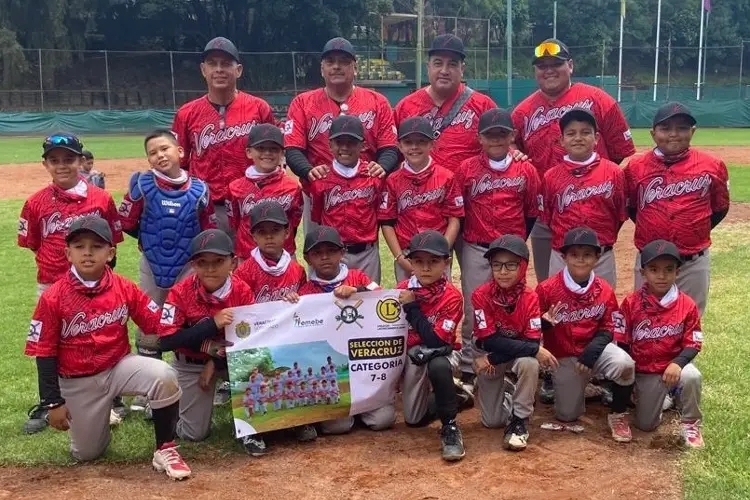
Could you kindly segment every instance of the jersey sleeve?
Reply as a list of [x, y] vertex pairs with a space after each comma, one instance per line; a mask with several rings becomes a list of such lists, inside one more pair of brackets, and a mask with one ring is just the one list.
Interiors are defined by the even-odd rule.
[[550, 309], [551, 305], [545, 290], [544, 285], [544, 281], [543, 283], [538, 284], [535, 290], [538, 298], [540, 310], [541, 314], [544, 315]]
[[452, 174], [448, 176], [446, 183], [446, 195], [441, 205], [441, 211], [444, 217], [450, 217], [463, 218], [465, 214], [463, 196], [461, 190], [456, 181], [456, 177]]
[[545, 224], [550, 225], [552, 214], [552, 209], [553, 205], [552, 200], [552, 175], [551, 177], [552, 170], [550, 170], [545, 173], [541, 188], [543, 209], [541, 214], [542, 220]]
[[158, 330], [161, 317], [161, 307], [133, 283], [128, 283], [128, 306], [130, 315], [136, 325], [146, 334], [156, 334]]
[[305, 113], [301, 100], [298, 95], [292, 101], [289, 106], [287, 114], [287, 119], [284, 126], [284, 140], [286, 148], [295, 147], [303, 149], [307, 149], [307, 135]]
[[224, 202], [229, 226], [235, 229], [236, 232], [239, 228], [241, 221], [240, 199], [234, 193], [230, 187], [227, 197]]
[[272, 109], [269, 103], [262, 99], [258, 98], [259, 102], [259, 107], [260, 123], [271, 124], [278, 127], [278, 122], [275, 117]]
[[623, 170], [624, 180], [625, 184], [626, 206], [631, 209], [637, 211], [638, 207], [637, 194], [637, 182], [635, 178], [635, 168], [632, 161], [630, 161]]
[[463, 316], [463, 297], [459, 294], [454, 294], [441, 308], [433, 327], [436, 335], [442, 340], [451, 344], [457, 349], [462, 343], [461, 335], [457, 335], [457, 328], [461, 323]]
[[40, 225], [38, 220], [38, 216], [29, 200], [23, 206], [19, 219], [18, 226], [18, 235], [17, 242], [19, 247], [27, 248], [35, 252], [39, 249], [41, 242]]
[[515, 132], [514, 144], [517, 149], [527, 154], [529, 154], [525, 147], [523, 140], [523, 118], [517, 107], [515, 111], [512, 114], [512, 119]]
[[40, 298], [32, 317], [30, 324], [25, 347], [25, 354], [29, 356], [44, 357], [53, 357], [57, 356], [60, 338], [61, 326], [60, 315], [56, 308], [54, 298], [49, 292], [45, 292]]
[[381, 96], [378, 96], [378, 104], [377, 117], [378, 121], [377, 142], [377, 149], [395, 146], [397, 141], [397, 132], [394, 120], [393, 110], [385, 97]]
[[625, 323], [624, 318], [619, 308], [614, 292], [610, 292], [605, 304], [605, 311], [599, 323], [598, 330], [596, 331], [603, 331], [611, 333], [615, 339], [622, 338], [625, 332]]
[[295, 234], [302, 221], [304, 204], [304, 201], [302, 193], [302, 186], [297, 185], [291, 204], [289, 218], [288, 216], [290, 230]]
[[386, 181], [382, 196], [382, 202], [378, 210], [378, 221], [396, 220], [398, 216], [396, 204], [396, 192], [395, 181], [390, 176]]
[[476, 289], [471, 296], [471, 300], [474, 313], [474, 328], [472, 334], [475, 338], [484, 338], [495, 333], [494, 327], [495, 323], [492, 313], [491, 303], [480, 289]]
[[717, 171], [711, 187], [711, 208], [712, 212], [720, 212], [728, 209], [730, 204], [729, 191], [729, 181], [727, 167], [723, 161], [719, 161]]
[[628, 202], [627, 191], [624, 171], [618, 167], [615, 173], [615, 179], [613, 196], [613, 200], [619, 222], [625, 222], [628, 218], [627, 210]]
[[158, 327], [157, 332], [160, 337], [172, 335], [185, 326], [186, 321], [185, 306], [177, 290], [173, 287], [169, 292], [162, 308], [161, 314]]
[[544, 203], [542, 195], [541, 182], [538, 173], [534, 167], [527, 163], [527, 166], [525, 176], [528, 179], [524, 202], [524, 212], [526, 218], [532, 218], [542, 216], [545, 204]]
[[394, 107], [393, 112], [394, 124], [398, 130], [398, 128], [401, 123], [405, 118], [403, 112], [404, 102], [406, 101], [402, 100]]
[[620, 310], [624, 327], [622, 334], [615, 334], [614, 341], [628, 345], [632, 343], [632, 328], [633, 322], [630, 296], [626, 296], [623, 300], [620, 306]]
[[542, 338], [541, 323], [541, 312], [538, 295], [534, 292], [530, 292], [527, 296], [526, 306], [524, 310], [523, 327], [522, 336], [527, 339], [532, 340], [538, 340]]
[[189, 111], [184, 105], [176, 113], [173, 121], [172, 130], [175, 135], [176, 135], [179, 146], [183, 148], [184, 152], [184, 155], [181, 161], [181, 167], [187, 170], [189, 169], [190, 159], [192, 150], [189, 132], [188, 116]]
[[217, 228], [217, 220], [213, 203], [210, 200], [210, 196], [207, 195], [205, 203], [201, 203], [198, 209], [199, 211], [199, 223], [202, 231], [209, 229], [213, 229]]
[[124, 240], [122, 232], [122, 227], [118, 211], [113, 198], [109, 194], [108, 197], [107, 205], [105, 218], [109, 224], [112, 232], [113, 242], [115, 245], [120, 243]]
[[320, 224], [323, 210], [323, 205], [322, 180], [319, 179], [311, 182], [306, 183], [308, 196], [310, 197], [310, 202], [311, 220], [316, 223]]
[[136, 200], [133, 200], [130, 192], [125, 194], [125, 195], [118, 209], [118, 213], [121, 224], [121, 229], [127, 233], [131, 233], [135, 231], [139, 228], [141, 215], [143, 210], [144, 203], [143, 196]]
[[610, 103], [609, 109], [605, 112], [601, 129], [602, 140], [604, 140], [609, 158], [612, 161], [619, 164], [624, 159], [631, 156], [636, 152], [631, 132], [620, 107], [611, 97], [607, 96]]
[[686, 317], [685, 326], [683, 333], [683, 337], [682, 348], [693, 348], [700, 352], [704, 339], [700, 319], [700, 314], [696, 304], [691, 304], [692, 308]]

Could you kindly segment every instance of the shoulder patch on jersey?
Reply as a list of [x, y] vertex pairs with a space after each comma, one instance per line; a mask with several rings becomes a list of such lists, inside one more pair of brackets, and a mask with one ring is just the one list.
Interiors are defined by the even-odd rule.
[[544, 209], [544, 206], [543, 195], [540, 194], [538, 195], [537, 196], [538, 209], [541, 213]]
[[118, 209], [118, 214], [122, 217], [129, 217], [132, 209], [133, 204], [131, 201], [127, 200], [123, 200], [119, 208]]
[[284, 122], [283, 131], [284, 135], [289, 135], [293, 132], [294, 124], [293, 120], [288, 120]]
[[692, 333], [692, 337], [694, 342], [702, 343], [704, 339], [704, 336], [702, 331], [698, 330], [694, 330]]
[[476, 326], [481, 329], [483, 329], [487, 327], [487, 325], [484, 311], [480, 309], [478, 309], [474, 311], [475, 319]]
[[454, 321], [447, 319], [446, 318], [443, 322], [442, 326], [443, 330], [450, 332], [451, 332], [455, 329], [456, 325]]
[[18, 233], [20, 236], [24, 236], [24, 237], [28, 235], [28, 220], [24, 218], [19, 218], [18, 225]]
[[148, 306], [147, 306], [150, 311], [156, 313], [161, 308], [152, 300], [150, 300]]
[[463, 207], [464, 205], [464, 201], [463, 196], [457, 196], [459, 197], [455, 197], [454, 202], [456, 207]]
[[27, 337], [27, 341], [37, 343], [39, 339], [41, 333], [43, 322], [38, 320], [31, 320], [29, 329]]
[[624, 334], [626, 326], [625, 325], [625, 319], [623, 314], [619, 311], [613, 311], [611, 315], [613, 324], [614, 333]]
[[227, 216], [228, 217], [234, 217], [233, 212], [233, 205], [231, 201], [229, 200], [225, 200], [225, 208]]
[[385, 190], [382, 194], [382, 199], [381, 203], [380, 208], [381, 209], [385, 210], [387, 208], [389, 196], [388, 198], [388, 192], [386, 191]]
[[529, 325], [531, 329], [541, 329], [542, 324], [541, 323], [541, 318], [532, 318], [530, 319], [530, 323]]
[[122, 225], [120, 220], [115, 220], [113, 224], [113, 227], [115, 231], [121, 231], [122, 229]]
[[174, 318], [176, 310], [176, 306], [169, 304], [165, 303], [162, 309], [162, 311], [160, 323], [166, 325], [174, 325]]
[[623, 134], [624, 138], [629, 141], [632, 140], [632, 134], [630, 129], [627, 129]]

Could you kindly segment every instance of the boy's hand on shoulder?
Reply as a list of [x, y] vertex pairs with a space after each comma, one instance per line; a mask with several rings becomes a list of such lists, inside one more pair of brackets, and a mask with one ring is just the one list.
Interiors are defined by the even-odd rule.
[[666, 369], [663, 375], [663, 380], [666, 386], [670, 389], [676, 387], [680, 380], [682, 368], [678, 364], [674, 363], [670, 363]]
[[398, 298], [399, 302], [404, 305], [415, 301], [415, 295], [413, 291], [411, 290], [406, 289], [401, 291]]
[[48, 411], [48, 422], [50, 426], [56, 429], [61, 431], [65, 431], [69, 430], [69, 421], [71, 418], [69, 411], [65, 405], [61, 405]]
[[355, 287], [344, 285], [337, 287], [333, 292], [334, 296], [341, 299], [348, 299], [358, 291]]

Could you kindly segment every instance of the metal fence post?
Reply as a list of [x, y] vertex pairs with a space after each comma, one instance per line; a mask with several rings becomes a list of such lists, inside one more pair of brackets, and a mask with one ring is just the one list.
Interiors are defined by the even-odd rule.
[[44, 112], [44, 91], [43, 82], [42, 59], [42, 50], [38, 49], [39, 70], [40, 88], [41, 111]]
[[[293, 50], [291, 53], [292, 63], [293, 77], [293, 81], [295, 96], [296, 96], [298, 92], [296, 78], [296, 64], [295, 53]], [[368, 62], [369, 64], [369, 60], [368, 58]]]
[[106, 87], [107, 95], [107, 102], [108, 110], [111, 110], [111, 105], [110, 82], [109, 76], [108, 59], [108, 54], [107, 50], [104, 50], [105, 66]]
[[603, 90], [604, 88], [604, 84], [605, 66], [606, 56], [605, 58], [606, 48], [606, 41], [603, 40], [602, 45], [601, 67], [601, 78], [600, 85]]
[[169, 51], [170, 66], [171, 78], [171, 87], [173, 102], [173, 110], [176, 110], [176, 102], [175, 79], [174, 75], [173, 56], [173, 52]]
[[740, 64], [739, 67], [739, 79], [738, 98], [741, 99], [742, 97], [742, 89], [743, 71], [744, 49], [744, 40], [741, 40]]

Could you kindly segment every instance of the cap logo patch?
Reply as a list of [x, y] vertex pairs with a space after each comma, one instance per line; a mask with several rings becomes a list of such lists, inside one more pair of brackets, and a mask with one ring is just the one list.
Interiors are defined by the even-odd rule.
[[667, 244], [665, 243], [660, 243], [657, 247], [656, 251], [660, 254], [664, 252], [667, 246]]
[[215, 236], [215, 233], [210, 233], [208, 234], [203, 236], [203, 237], [200, 242], [199, 247], [200, 249], [204, 249], [208, 244]]
[[577, 242], [584, 238], [585, 238], [587, 232], [584, 230], [579, 230], [574, 234], [573, 241]]

